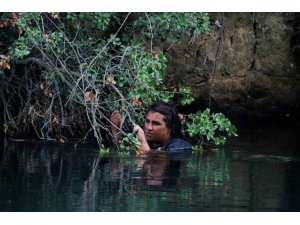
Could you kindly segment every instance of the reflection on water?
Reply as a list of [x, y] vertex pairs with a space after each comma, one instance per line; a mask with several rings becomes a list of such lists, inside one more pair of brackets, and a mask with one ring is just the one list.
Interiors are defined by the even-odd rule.
[[[76, 149], [72, 146], [50, 146], [34, 143], [21, 143], [9, 141], [4, 142], [0, 151], [0, 211], [188, 211], [300, 211], [300, 164], [299, 157], [290, 149], [287, 155], [275, 149], [276, 154], [271, 155], [261, 149], [256, 141], [249, 142], [248, 136], [242, 136], [225, 148], [212, 149], [200, 155], [178, 155], [156, 154], [140, 157], [119, 157], [115, 156], [105, 157], [100, 157], [94, 148], [82, 147]], [[283, 149], [290, 148], [297, 152], [297, 143], [293, 141], [285, 144]], [[274, 142], [271, 148], [275, 148]], [[283, 147], [279, 144], [277, 148]]]

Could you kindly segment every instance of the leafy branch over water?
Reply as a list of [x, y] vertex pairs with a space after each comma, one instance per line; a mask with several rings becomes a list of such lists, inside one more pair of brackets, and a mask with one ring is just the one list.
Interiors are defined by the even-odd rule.
[[198, 111], [197, 113], [188, 115], [188, 117], [183, 123], [186, 127], [188, 134], [192, 137], [198, 137], [199, 141], [203, 142], [203, 137], [205, 137], [208, 141], [212, 140], [217, 145], [221, 144], [225, 144], [226, 136], [233, 136], [231, 135], [237, 136], [237, 130], [235, 126], [221, 113], [211, 113], [209, 108], [202, 112]]

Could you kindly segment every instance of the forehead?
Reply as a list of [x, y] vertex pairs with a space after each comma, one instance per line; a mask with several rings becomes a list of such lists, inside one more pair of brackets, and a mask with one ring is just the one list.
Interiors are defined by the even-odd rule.
[[164, 115], [158, 112], [149, 111], [147, 114], [146, 118], [149, 120], [162, 121], [164, 120]]

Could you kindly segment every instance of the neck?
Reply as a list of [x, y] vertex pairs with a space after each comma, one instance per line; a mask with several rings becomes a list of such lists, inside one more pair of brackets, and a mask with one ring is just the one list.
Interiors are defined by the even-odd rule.
[[171, 136], [170, 138], [162, 142], [149, 142], [149, 146], [150, 144], [151, 148], [154, 148], [155, 150], [155, 148], [163, 146], [169, 143], [171, 139]]

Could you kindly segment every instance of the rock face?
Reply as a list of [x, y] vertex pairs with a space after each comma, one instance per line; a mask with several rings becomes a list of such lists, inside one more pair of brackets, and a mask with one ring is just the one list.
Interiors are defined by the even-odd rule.
[[216, 111], [220, 111], [231, 117], [268, 117], [279, 115], [288, 116], [297, 112], [300, 101], [300, 77], [299, 73], [300, 63], [300, 28], [300, 16], [296, 13], [228, 13], [222, 14], [210, 13], [211, 25], [210, 34], [197, 37], [184, 37], [180, 44], [175, 45], [167, 51], [169, 58], [169, 66], [166, 76], [166, 85], [171, 88], [183, 85], [191, 87], [196, 101], [188, 110], [196, 109], [200, 110], [206, 107], [210, 107]]

